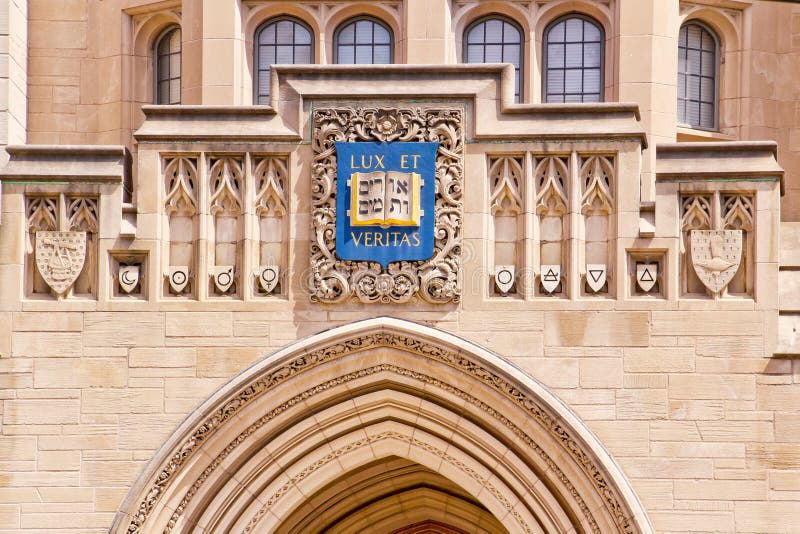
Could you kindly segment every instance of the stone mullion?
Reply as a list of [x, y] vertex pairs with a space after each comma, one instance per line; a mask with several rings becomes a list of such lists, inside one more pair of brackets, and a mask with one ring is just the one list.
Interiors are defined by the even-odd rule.
[[565, 265], [562, 266], [562, 277], [564, 272], [569, 277], [567, 298], [576, 298], [581, 295], [580, 286], [582, 278], [580, 270], [584, 268], [583, 241], [583, 217], [581, 211], [581, 192], [579, 159], [577, 152], [572, 150], [569, 157], [569, 185], [567, 190], [568, 200], [568, 227], [563, 235], [569, 240], [568, 256], [564, 261]]
[[209, 291], [209, 259], [213, 250], [214, 242], [210, 237], [213, 231], [213, 218], [210, 213], [209, 206], [210, 200], [209, 183], [209, 169], [206, 152], [201, 152], [198, 157], [197, 170], [197, 204], [198, 230], [197, 245], [195, 249], [195, 259], [197, 267], [193, 277], [197, 286], [195, 295], [198, 300], [207, 300]]
[[256, 186], [253, 171], [253, 160], [251, 152], [247, 152], [244, 156], [243, 165], [243, 172], [244, 176], [242, 198], [243, 235], [240, 236], [242, 240], [241, 265], [239, 276], [239, 282], [241, 286], [240, 296], [245, 301], [252, 301], [254, 288], [252, 273], [257, 267], [254, 263], [254, 239], [255, 212], [254, 207]]
[[522, 213], [523, 221], [522, 253], [523, 257], [521, 263], [523, 273], [518, 274], [519, 292], [525, 300], [533, 300], [536, 280], [534, 272], [535, 267], [539, 262], [538, 245], [539, 240], [537, 220], [535, 212], [535, 161], [531, 152], [525, 152], [523, 166], [523, 200], [524, 204]]

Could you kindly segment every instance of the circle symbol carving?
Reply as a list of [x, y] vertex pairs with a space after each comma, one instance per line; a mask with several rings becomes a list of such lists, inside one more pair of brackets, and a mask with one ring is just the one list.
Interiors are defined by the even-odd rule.
[[225, 286], [229, 285], [232, 281], [231, 273], [230, 270], [222, 272], [218, 276], [218, 282], [221, 286]]
[[177, 285], [183, 284], [186, 280], [186, 274], [181, 271], [177, 271], [173, 273], [172, 278], [173, 283]]
[[277, 278], [277, 274], [274, 268], [265, 268], [262, 272], [261, 277], [263, 281], [267, 284], [271, 283]]
[[505, 269], [500, 271], [496, 274], [498, 281], [503, 284], [507, 284], [511, 282], [513, 277], [512, 276], [511, 271]]

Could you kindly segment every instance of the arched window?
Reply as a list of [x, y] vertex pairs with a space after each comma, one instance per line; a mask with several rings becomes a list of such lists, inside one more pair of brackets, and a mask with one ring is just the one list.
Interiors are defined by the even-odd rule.
[[598, 23], [584, 16], [572, 14], [557, 20], [547, 27], [544, 37], [544, 64], [543, 101], [548, 102], [599, 102], [603, 100], [603, 65], [604, 61], [603, 30]]
[[465, 32], [463, 57], [465, 63], [496, 63], [505, 62], [513, 64], [515, 68], [515, 101], [520, 103], [522, 91], [522, 32], [519, 26], [508, 18], [496, 16], [491, 16], [479, 20], [470, 25]]
[[313, 45], [313, 32], [307, 25], [296, 19], [287, 17], [282, 17], [265, 22], [256, 32], [254, 45], [256, 78], [254, 85], [254, 99], [256, 104], [269, 104], [270, 88], [270, 68], [272, 64], [301, 64], [312, 63], [314, 54]]
[[391, 29], [382, 22], [372, 18], [360, 17], [347, 21], [338, 27], [334, 37], [334, 62], [341, 64], [388, 64], [393, 63], [393, 41]]
[[181, 100], [181, 29], [177, 26], [173, 26], [164, 31], [156, 41], [154, 47], [155, 73], [154, 103], [159, 104], [180, 104]]
[[683, 25], [680, 29], [679, 35], [677, 116], [678, 122], [696, 128], [717, 129], [717, 90], [718, 39], [712, 31], [697, 21], [693, 21]]

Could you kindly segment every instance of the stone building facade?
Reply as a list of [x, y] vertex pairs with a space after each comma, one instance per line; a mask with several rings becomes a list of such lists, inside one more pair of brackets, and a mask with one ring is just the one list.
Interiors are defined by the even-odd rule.
[[523, 0], [327, 0], [5, 0], [0, 3], [0, 139], [4, 145], [0, 201], [0, 532], [354, 532], [397, 533], [547, 532], [800, 532], [800, 269], [800, 88], [800, 6], [756, 0]]

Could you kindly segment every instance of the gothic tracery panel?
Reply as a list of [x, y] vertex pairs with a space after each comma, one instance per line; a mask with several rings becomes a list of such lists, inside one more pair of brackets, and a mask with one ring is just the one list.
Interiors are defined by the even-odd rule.
[[490, 286], [490, 293], [508, 294], [520, 292], [516, 285], [516, 274], [521, 272], [523, 251], [522, 231], [524, 227], [523, 213], [524, 209], [522, 187], [524, 181], [523, 158], [519, 156], [498, 156], [489, 158], [490, 210], [492, 216], [494, 245], [492, 267], [495, 280]]
[[752, 196], [743, 194], [722, 195], [722, 225], [724, 230], [742, 230], [742, 247], [740, 267], [728, 285], [728, 292], [734, 294], [752, 294], [754, 282], [754, 228], [754, 209]]
[[565, 274], [567, 271], [567, 251], [564, 243], [569, 233], [568, 226], [568, 187], [569, 175], [568, 158], [563, 156], [544, 156], [536, 159], [535, 177], [536, 191], [536, 211], [539, 221], [540, 252], [539, 257], [539, 294], [563, 293]]
[[613, 259], [612, 248], [614, 233], [611, 216], [614, 210], [613, 192], [614, 188], [614, 160], [611, 156], [594, 155], [581, 158], [580, 180], [583, 191], [581, 202], [581, 212], [584, 218], [585, 232], [585, 290], [590, 294], [609, 293], [609, 282], [612, 278]]
[[258, 221], [255, 239], [257, 244], [255, 281], [254, 294], [282, 293], [284, 289], [281, 283], [287, 267], [286, 233], [288, 228], [286, 222], [288, 207], [287, 189], [289, 181], [287, 159], [280, 156], [271, 156], [256, 160], [254, 173], [256, 194], [255, 203], [255, 213]]
[[167, 279], [165, 283], [165, 294], [180, 294], [192, 291], [192, 281], [195, 275], [195, 241], [197, 237], [196, 219], [198, 211], [197, 190], [198, 184], [197, 159], [185, 156], [175, 156], [164, 160], [164, 175], [166, 195], [165, 212], [168, 219], [168, 233], [165, 240], [168, 248], [167, 261]]
[[214, 234], [213, 257], [209, 261], [211, 279], [209, 287], [209, 294], [216, 295], [235, 294], [238, 288], [237, 280], [241, 272], [240, 258], [241, 254], [243, 199], [243, 161], [236, 157], [210, 158], [209, 172], [210, 212], [213, 222]]

